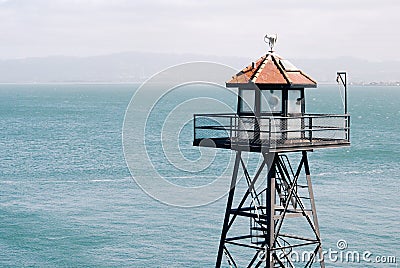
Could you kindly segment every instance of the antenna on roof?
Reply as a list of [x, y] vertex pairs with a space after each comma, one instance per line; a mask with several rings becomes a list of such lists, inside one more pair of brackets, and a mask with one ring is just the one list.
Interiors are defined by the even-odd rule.
[[[344, 105], [344, 112], [346, 115], [348, 111], [347, 106], [347, 73], [343, 71], [339, 71], [341, 72], [337, 72], [337, 76], [336, 81], [339, 85], [343, 85], [344, 89], [344, 101], [343, 99]], [[340, 92], [341, 94], [341, 91]]]
[[274, 52], [273, 49], [276, 43], [277, 39], [277, 34], [270, 34], [272, 35], [266, 34], [264, 38], [264, 42], [265, 40], [266, 44], [267, 42], [270, 48], [270, 51], [268, 52]]

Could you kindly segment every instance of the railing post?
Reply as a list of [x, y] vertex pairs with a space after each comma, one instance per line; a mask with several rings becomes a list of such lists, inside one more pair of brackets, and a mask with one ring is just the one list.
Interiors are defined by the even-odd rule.
[[240, 121], [238, 120], [240, 120], [238, 115], [235, 115], [235, 137], [238, 142], [239, 136], [239, 125]]
[[253, 139], [255, 144], [257, 144], [260, 139], [260, 126], [259, 121], [260, 117], [256, 116], [254, 116], [254, 130]]
[[231, 136], [229, 138], [232, 145], [232, 136], [233, 138], [232, 134], [233, 132], [232, 131], [232, 126], [233, 128], [232, 123], [232, 116], [228, 117], [230, 118], [230, 130], [229, 134]]
[[193, 115], [193, 122], [194, 126], [193, 128], [194, 134], [193, 132], [194, 136], [194, 140], [196, 140], [196, 115]]
[[269, 138], [268, 143], [268, 149], [271, 149], [271, 134], [272, 128], [271, 123], [272, 125], [271, 117], [268, 118], [269, 124], [269, 135], [268, 140]]
[[346, 128], [347, 136], [347, 141], [350, 142], [350, 117], [348, 114], [346, 117], [346, 122], [347, 130]]
[[312, 117], [310, 115], [309, 120], [309, 130], [310, 128], [309, 135], [310, 143], [312, 143], [312, 129], [313, 125], [312, 121]]
[[301, 139], [303, 139], [304, 140], [306, 135], [305, 128], [305, 119], [304, 115], [302, 115], [300, 121], [301, 119], [301, 134], [300, 132]]

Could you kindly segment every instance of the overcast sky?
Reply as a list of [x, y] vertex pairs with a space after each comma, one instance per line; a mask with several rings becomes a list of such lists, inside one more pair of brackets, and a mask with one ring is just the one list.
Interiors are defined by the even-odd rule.
[[399, 44], [400, 38], [400, 0], [269, 0], [248, 1], [224, 0], [144, 0], [140, 1], [132, 0], [0, 0], [0, 59], [18, 58], [53, 55], [67, 55], [84, 56], [104, 54], [126, 51], [139, 51], [237, 56], [255, 58], [268, 51], [262, 37], [267, 33], [278, 33], [277, 52], [287, 58], [332, 58], [342, 56], [353, 56], [358, 58], [376, 60], [400, 60]]

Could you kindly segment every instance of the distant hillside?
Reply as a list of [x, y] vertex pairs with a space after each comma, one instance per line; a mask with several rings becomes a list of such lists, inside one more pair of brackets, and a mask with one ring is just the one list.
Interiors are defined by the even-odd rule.
[[[204, 55], [179, 54], [146, 53], [140, 52], [127, 52], [101, 56], [85, 57], [76, 57], [56, 56], [41, 58], [34, 58], [7, 60], [0, 60], [0, 83], [30, 83], [53, 82], [140, 82], [157, 72], [172, 65], [192, 61], [212, 61], [222, 63], [240, 69], [250, 63], [252, 59], [236, 57], [223, 57]], [[396, 61], [378, 63], [352, 58], [339, 58], [335, 59], [289, 59], [296, 65], [320, 82], [334, 82], [336, 70], [346, 70], [349, 74], [350, 82], [360, 83], [381, 82], [381, 81], [390, 82], [400, 81], [400, 62]]]
[[139, 82], [143, 81], [150, 76], [170, 66], [191, 61], [213, 61], [222, 63], [239, 68], [245, 61], [246, 63], [250, 60], [232, 57], [221, 57], [184, 54], [185, 55], [133, 52], [121, 53], [101, 56], [85, 57], [75, 57], [55, 56], [43, 58], [33, 58], [9, 60], [0, 60], [0, 83], [15, 82], [27, 83], [32, 82], [133, 82]]
[[341, 58], [320, 60], [318, 59], [298, 59], [293, 61], [298, 66], [305, 70], [306, 72], [314, 77], [320, 82], [330, 82], [335, 81], [337, 71], [348, 71], [349, 81], [353, 83], [364, 84], [385, 82], [386, 83], [395, 83], [400, 81], [400, 61], [371, 62], [371, 61], [347, 57]]

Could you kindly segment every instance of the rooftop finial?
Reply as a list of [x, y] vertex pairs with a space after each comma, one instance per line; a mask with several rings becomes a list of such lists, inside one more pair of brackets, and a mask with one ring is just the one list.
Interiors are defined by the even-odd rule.
[[277, 40], [277, 34], [270, 34], [272, 35], [266, 34], [264, 38], [264, 41], [268, 44], [270, 48], [270, 52], [274, 52], [273, 49], [275, 44]]

